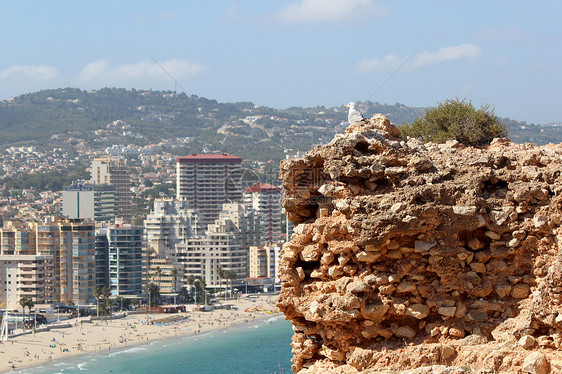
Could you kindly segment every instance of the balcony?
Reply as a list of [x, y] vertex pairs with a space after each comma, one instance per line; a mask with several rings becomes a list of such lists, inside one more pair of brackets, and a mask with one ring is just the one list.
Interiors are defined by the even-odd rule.
[[30, 282], [36, 282], [44, 279], [43, 277], [39, 277], [35, 275], [31, 276], [23, 277], [21, 277], [19, 279], [20, 284]]
[[38, 290], [34, 289], [35, 290], [20, 290], [19, 295], [20, 293], [21, 297], [37, 297], [41, 294], [43, 293]]

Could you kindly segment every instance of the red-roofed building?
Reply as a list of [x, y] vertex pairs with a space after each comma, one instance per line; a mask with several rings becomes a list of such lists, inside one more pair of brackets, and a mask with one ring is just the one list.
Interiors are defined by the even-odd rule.
[[201, 224], [204, 229], [217, 219], [224, 203], [239, 201], [243, 195], [240, 182], [242, 173], [242, 158], [226, 154], [192, 154], [177, 158], [176, 171], [176, 177], [177, 183], [176, 190], [178, 200], [186, 199], [189, 203], [191, 208], [198, 210]]
[[245, 189], [246, 193], [261, 192], [268, 193], [281, 192], [281, 188], [267, 183], [257, 183]]
[[281, 238], [281, 188], [265, 183], [257, 183], [245, 189], [244, 202], [250, 206], [255, 211], [255, 223], [253, 229], [255, 233], [255, 237], [253, 241], [254, 245], [259, 246], [267, 245], [273, 243], [279, 242]]

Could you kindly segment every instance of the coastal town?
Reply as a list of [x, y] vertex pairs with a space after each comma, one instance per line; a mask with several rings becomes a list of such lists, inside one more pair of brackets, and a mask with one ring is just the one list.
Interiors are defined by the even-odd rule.
[[[55, 271], [53, 279], [68, 279], [68, 286], [80, 284], [79, 291], [61, 293], [52, 289], [66, 289], [67, 287], [49, 285], [50, 281], [40, 282], [44, 289], [34, 288], [32, 299], [35, 305], [56, 302], [86, 305], [94, 302], [93, 288], [112, 285], [112, 295], [143, 298], [151, 275], [159, 268], [159, 294], [171, 296], [187, 285], [187, 278], [200, 278], [209, 288], [226, 288], [226, 279], [220, 279], [218, 268], [237, 273], [233, 280], [235, 286], [248, 285], [246, 278], [268, 279], [267, 283], [275, 284], [275, 257], [284, 238], [280, 201], [281, 189], [273, 185], [249, 180], [250, 186], [244, 187], [242, 181], [243, 171], [241, 158], [225, 154], [204, 154], [178, 157], [173, 167], [168, 156], [147, 155], [140, 162], [160, 171], [143, 173], [128, 166], [126, 157], [105, 155], [93, 159], [89, 170], [92, 177], [88, 180], [75, 181], [58, 191], [36, 191], [32, 189], [6, 190], [1, 200], [3, 223], [0, 246], [2, 263], [14, 263], [12, 256], [45, 256], [45, 273], [37, 276], [47, 276], [50, 265]], [[124, 292], [114, 274], [107, 274], [110, 267], [108, 249], [119, 252], [106, 232], [116, 229], [140, 233], [134, 249], [140, 256], [133, 266], [139, 293]], [[10, 147], [4, 156], [2, 164], [6, 173], [21, 167], [18, 161], [30, 159], [26, 173], [32, 174], [38, 170], [55, 169], [61, 165], [53, 161], [54, 155], [36, 151], [33, 147]], [[140, 200], [147, 189], [160, 184], [172, 185], [171, 191], [154, 196], [150, 212], [142, 221], [136, 220], [133, 200]], [[0, 293], [3, 303], [8, 308], [17, 307], [17, 303], [24, 293], [21, 281], [4, 279], [4, 287]], [[221, 261], [215, 259], [215, 254], [208, 254], [206, 260], [199, 259], [197, 267], [191, 262], [189, 252], [220, 250], [211, 248], [217, 241], [220, 232], [222, 247]], [[264, 250], [273, 253], [260, 268], [250, 272], [250, 247], [262, 247], [256, 253]], [[62, 231], [80, 232], [83, 238], [80, 255], [72, 254], [76, 249], [63, 239]], [[65, 167], [80, 164], [80, 156], [71, 158], [61, 151], [61, 159], [70, 159]], [[46, 230], [54, 239], [44, 247], [41, 233]], [[85, 268], [93, 271], [77, 278], [73, 269]], [[170, 285], [172, 269], [176, 269], [174, 286]], [[97, 246], [103, 246], [100, 236], [106, 236], [105, 249]], [[93, 272], [96, 259], [98, 264], [99, 275]], [[99, 262], [104, 250], [106, 263]], [[72, 262], [60, 261], [70, 256]], [[111, 266], [118, 268], [124, 265], [116, 263]], [[126, 279], [125, 284], [131, 286], [131, 279]], [[3, 268], [3, 278], [8, 272], [7, 268]], [[163, 269], [170, 270], [165, 274], [160, 273]], [[64, 273], [64, 278], [57, 278]]]
[[[128, 119], [111, 119], [90, 131], [74, 130], [44, 134], [48, 141], [37, 140], [6, 142], [0, 147], [0, 307], [2, 352], [7, 368], [20, 368], [87, 351], [103, 349], [108, 341], [107, 349], [169, 336], [169, 325], [151, 322], [165, 320], [172, 313], [173, 334], [191, 334], [248, 322], [278, 312], [274, 305], [279, 287], [278, 265], [281, 247], [293, 230], [281, 208], [282, 191], [278, 174], [280, 159], [292, 157], [343, 128], [320, 108], [305, 118], [283, 117], [246, 103], [239, 117], [217, 123], [217, 105], [200, 98], [194, 119], [219, 124], [212, 132], [223, 138], [219, 141], [205, 138], [143, 131], [134, 121], [166, 126], [182, 113], [147, 105], [134, 106]], [[6, 100], [2, 104], [12, 109], [28, 101], [51, 105], [67, 105], [66, 110], [84, 113], [99, 110], [82, 96], [98, 97], [107, 91], [72, 91], [78, 98], [62, 99], [56, 95], [69, 94], [68, 90], [55, 90], [48, 97], [38, 93], [39, 98], [22, 97]], [[262, 144], [274, 144], [273, 150], [260, 153], [257, 147], [249, 152], [242, 147], [239, 154], [227, 153], [236, 143], [263, 136]], [[133, 326], [139, 334], [143, 328], [155, 329], [132, 338], [120, 333], [113, 342], [106, 330], [111, 324]], [[136, 92], [137, 97], [164, 100], [178, 99], [176, 94], [148, 91]], [[66, 340], [51, 341], [53, 333], [66, 336]], [[72, 331], [88, 334], [87, 342]], [[218, 311], [217, 322], [211, 316]], [[67, 338], [77, 335], [71, 344]]]
[[[73, 138], [74, 146], [70, 152], [64, 148], [41, 150], [34, 146], [9, 146], [3, 151], [0, 160], [4, 180], [23, 175], [31, 176], [83, 168], [87, 178], [67, 181], [60, 177], [52, 181], [53, 190], [15, 187], [5, 183], [1, 186], [0, 209], [2, 224], [0, 231], [0, 299], [4, 347], [2, 355], [9, 358], [4, 369], [19, 368], [86, 351], [115, 347], [180, 334], [196, 333], [240, 323], [276, 312], [273, 298], [245, 298], [249, 295], [273, 295], [279, 283], [277, 271], [280, 249], [290, 227], [283, 222], [280, 187], [257, 180], [270, 163], [257, 161], [245, 162], [239, 157], [223, 153], [194, 154], [175, 156], [169, 153], [158, 154], [164, 145], [184, 143], [190, 139], [167, 140], [155, 145], [134, 149], [135, 157], [130, 157], [129, 147], [112, 146], [98, 152], [81, 146], [82, 142]], [[88, 331], [88, 343], [81, 342], [78, 334], [72, 342], [40, 343], [27, 348], [30, 335], [45, 336], [60, 330], [61, 336], [69, 336], [76, 326], [77, 331]], [[135, 324], [137, 336], [111, 340], [102, 323]], [[180, 312], [173, 325], [139, 335], [143, 327], [151, 329], [149, 322], [161, 320], [157, 313]], [[210, 319], [213, 311], [221, 309], [217, 324]], [[93, 331], [99, 331], [100, 342], [92, 344]], [[162, 308], [162, 305], [185, 305], [189, 308]], [[16, 350], [10, 353], [6, 346], [8, 341]], [[145, 214], [137, 207], [144, 203], [147, 207]], [[202, 313], [199, 323], [193, 312]], [[250, 172], [242, 165], [250, 165], [255, 171]]]

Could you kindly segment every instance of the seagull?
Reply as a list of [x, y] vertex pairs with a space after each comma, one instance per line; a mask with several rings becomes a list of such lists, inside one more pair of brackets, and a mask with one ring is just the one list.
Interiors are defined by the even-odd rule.
[[355, 105], [354, 102], [351, 102], [344, 106], [345, 108], [349, 108], [348, 117], [348, 121], [350, 124], [356, 122], [361, 122], [365, 120], [363, 116], [359, 111], [355, 109]]

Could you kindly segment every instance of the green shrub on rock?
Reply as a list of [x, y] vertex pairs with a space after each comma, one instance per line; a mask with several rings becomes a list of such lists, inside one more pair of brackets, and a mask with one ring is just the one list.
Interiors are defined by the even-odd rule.
[[420, 139], [425, 142], [430, 142], [443, 143], [449, 140], [454, 139], [464, 144], [472, 146], [480, 146], [488, 144], [495, 138], [500, 137], [505, 137], [507, 134], [507, 129], [499, 120], [495, 115], [492, 109], [487, 105], [482, 106], [479, 110], [476, 110], [470, 101], [455, 99], [449, 99], [434, 108], [427, 110], [425, 116], [417, 118], [412, 124], [406, 123], [399, 128], [403, 136], [408, 136]]

